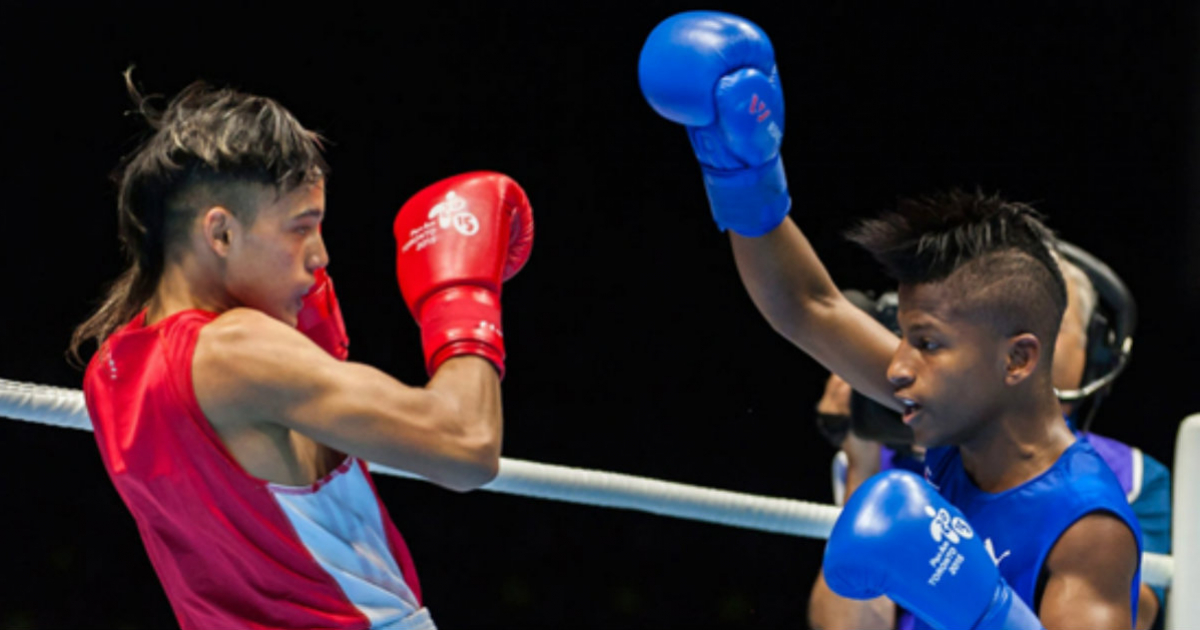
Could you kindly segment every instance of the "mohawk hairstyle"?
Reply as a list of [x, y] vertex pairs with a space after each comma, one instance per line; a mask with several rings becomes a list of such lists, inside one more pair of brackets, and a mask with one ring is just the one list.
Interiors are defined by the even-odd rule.
[[186, 87], [158, 111], [133, 83], [131, 67], [124, 72], [125, 85], [135, 109], [127, 113], [141, 115], [152, 133], [132, 152], [122, 159], [112, 177], [118, 183], [118, 234], [128, 266], [109, 289], [100, 308], [73, 332], [67, 356], [81, 364], [79, 349], [86, 340], [100, 342], [141, 310], [156, 290], [170, 246], [185, 237], [196, 212], [221, 203], [242, 221], [253, 222], [257, 208], [257, 193], [265, 187], [279, 195], [326, 177], [330, 170], [322, 154], [321, 136], [303, 127], [290, 112], [273, 99], [225, 88], [216, 90], [200, 80]]
[[[329, 168], [321, 153], [321, 136], [302, 127], [292, 114], [271, 98], [242, 93], [229, 88], [215, 89], [201, 80], [190, 84], [169, 102], [165, 110], [157, 111], [150, 103], [152, 96], [143, 96], [132, 83], [132, 66], [124, 74], [127, 89], [137, 111], [126, 112], [141, 115], [154, 132], [138, 149], [123, 159], [113, 177], [119, 183], [118, 208], [121, 240], [127, 252], [141, 240], [154, 240], [154, 230], [173, 217], [178, 196], [197, 184], [257, 183], [272, 186], [282, 193], [329, 175]], [[254, 208], [232, 208], [246, 217]]]
[[884, 268], [886, 273], [901, 284], [948, 283], [958, 299], [953, 309], [981, 309], [1006, 336], [1033, 331], [1051, 350], [1068, 300], [1064, 278], [1052, 252], [1054, 233], [1042, 223], [1043, 216], [1027, 204], [1003, 200], [1000, 196], [955, 189], [924, 197], [900, 200], [895, 210], [863, 222], [847, 234], [847, 238], [865, 248]]

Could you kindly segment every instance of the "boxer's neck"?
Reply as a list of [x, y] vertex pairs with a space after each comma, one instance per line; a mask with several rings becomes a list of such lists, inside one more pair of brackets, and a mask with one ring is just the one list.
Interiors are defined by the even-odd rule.
[[1036, 477], [1052, 466], [1062, 454], [1075, 440], [1064, 420], [1059, 406], [1052, 392], [1045, 395], [1032, 395], [1015, 398], [1026, 400], [1026, 404], [1009, 405], [998, 411], [997, 416], [987, 421], [987, 429], [959, 446], [964, 469], [980, 490], [991, 493], [1001, 492], [1020, 485]]
[[165, 266], [154, 295], [147, 304], [146, 324], [149, 325], [182, 311], [192, 309], [198, 309], [218, 313], [222, 313], [236, 305], [225, 290], [219, 276], [205, 266], [198, 263], [194, 256], [187, 255], [176, 261], [170, 262]]

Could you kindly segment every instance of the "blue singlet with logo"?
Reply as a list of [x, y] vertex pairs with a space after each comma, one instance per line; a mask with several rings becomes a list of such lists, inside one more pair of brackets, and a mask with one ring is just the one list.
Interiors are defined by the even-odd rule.
[[[1138, 544], [1139, 557], [1142, 550], [1141, 533], [1138, 523], [1116, 476], [1087, 441], [1078, 439], [1059, 458], [1054, 465], [1037, 477], [1014, 488], [998, 493], [982, 492], [970, 479], [963, 468], [958, 447], [931, 448], [925, 455], [925, 476], [950, 503], [958, 507], [991, 554], [1002, 576], [1018, 595], [1036, 612], [1038, 579], [1048, 554], [1062, 534], [1074, 523], [1091, 512], [1109, 512], [1124, 522], [1134, 534]], [[1130, 597], [1133, 615], [1136, 620], [1140, 569], [1130, 585]], [[914, 628], [930, 628], [917, 619]]]

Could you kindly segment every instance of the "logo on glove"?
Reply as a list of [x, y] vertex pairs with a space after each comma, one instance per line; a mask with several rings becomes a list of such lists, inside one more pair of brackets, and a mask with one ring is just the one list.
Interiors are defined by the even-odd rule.
[[764, 101], [759, 99], [757, 94], [753, 94], [749, 108], [749, 114], [758, 114], [757, 118], [757, 122], [761, 123], [771, 115], [771, 112]]
[[453, 190], [446, 194], [445, 200], [435, 205], [430, 211], [428, 217], [430, 219], [437, 219], [439, 227], [445, 229], [453, 225], [454, 229], [464, 236], [471, 236], [478, 232], [480, 226], [478, 220], [467, 208], [466, 200], [457, 195]]
[[428, 221], [410, 231], [410, 238], [401, 248], [402, 254], [414, 247], [419, 251], [437, 242], [438, 229], [445, 230], [451, 228], [464, 236], [473, 236], [480, 230], [480, 222], [475, 215], [469, 211], [467, 201], [453, 191], [449, 191], [442, 202], [433, 206], [428, 215]]
[[925, 509], [926, 514], [933, 519], [930, 525], [931, 536], [935, 542], [941, 542], [944, 537], [952, 544], [957, 544], [963, 539], [968, 539], [974, 536], [973, 530], [965, 520], [957, 516], [951, 517], [950, 513], [944, 508], [936, 509], [927, 505]]
[[956, 576], [967, 558], [955, 547], [961, 540], [974, 538], [973, 528], [960, 516], [953, 516], [944, 508], [935, 509], [927, 504], [924, 509], [925, 513], [932, 518], [929, 531], [935, 543], [940, 543], [935, 556], [929, 560], [929, 565], [935, 569], [926, 582], [931, 586], [936, 586], [947, 573], [951, 576]]

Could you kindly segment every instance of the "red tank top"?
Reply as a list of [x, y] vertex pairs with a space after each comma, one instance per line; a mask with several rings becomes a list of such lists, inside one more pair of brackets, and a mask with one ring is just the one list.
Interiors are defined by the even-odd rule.
[[337, 469], [308, 487], [283, 486], [252, 477], [233, 459], [198, 405], [192, 383], [192, 357], [199, 331], [217, 315], [189, 309], [146, 327], [144, 311], [106, 340], [91, 361], [85, 375], [84, 392], [103, 462], [116, 488], [135, 519], [144, 544], [182, 629], [238, 628], [434, 628], [422, 604], [419, 586], [408, 549], [379, 499], [364, 462], [349, 456]]

